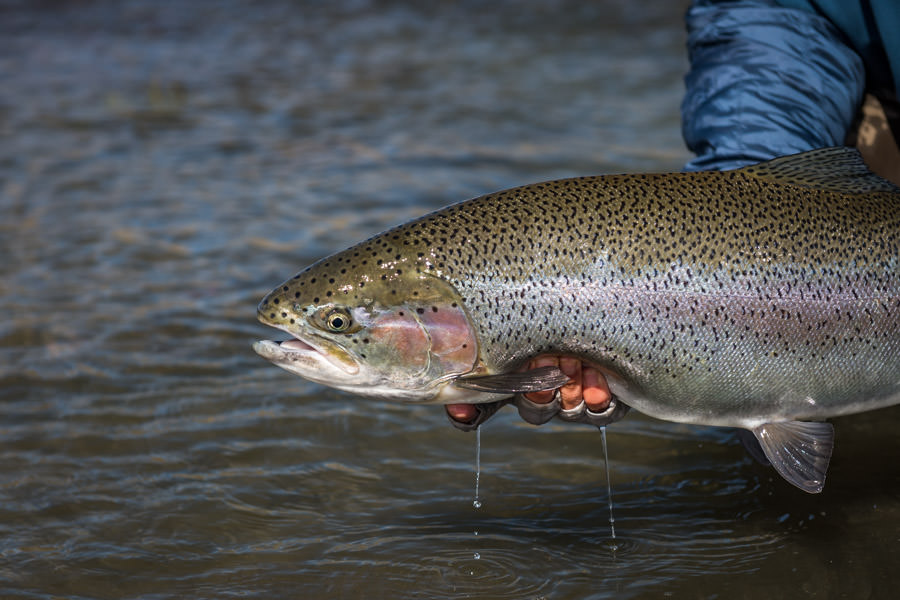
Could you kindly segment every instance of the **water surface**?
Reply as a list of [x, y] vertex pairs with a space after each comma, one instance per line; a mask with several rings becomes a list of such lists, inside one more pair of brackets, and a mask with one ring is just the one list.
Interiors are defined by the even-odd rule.
[[794, 598], [890, 598], [900, 578], [900, 470], [897, 408], [836, 420], [837, 448], [825, 494], [806, 496], [748, 458], [730, 432], [659, 422], [633, 414], [608, 429], [618, 548], [612, 552], [600, 433], [564, 423], [535, 428], [504, 412], [484, 426], [479, 510], [472, 507], [474, 435], [453, 430], [440, 407], [411, 407], [366, 401], [292, 377], [255, 356], [249, 344], [272, 333], [255, 321], [255, 305], [269, 289], [310, 262], [397, 223], [466, 197], [543, 179], [610, 172], [677, 170], [688, 157], [680, 139], [678, 112], [686, 66], [681, 18], [685, 2], [642, 1], [487, 3], [147, 1], [0, 2], [0, 19], [0, 323], [0, 594], [5, 598]]

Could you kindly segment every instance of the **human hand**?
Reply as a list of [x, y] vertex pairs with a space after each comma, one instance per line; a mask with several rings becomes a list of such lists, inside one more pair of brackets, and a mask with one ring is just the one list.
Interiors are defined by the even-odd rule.
[[515, 403], [521, 417], [528, 423], [540, 425], [557, 416], [563, 420], [589, 423], [602, 426], [621, 419], [629, 408], [615, 399], [609, 389], [606, 379], [598, 370], [576, 358], [561, 356], [544, 355], [532, 360], [524, 370], [550, 366], [558, 367], [571, 379], [568, 383], [556, 390], [529, 393], [492, 403], [478, 405], [466, 404], [449, 404], [444, 407], [451, 421], [457, 428], [468, 431], [476, 428], [509, 402]]
[[[548, 366], [558, 366], [571, 380], [558, 390], [561, 409], [566, 410], [574, 410], [583, 401], [588, 409], [594, 412], [602, 412], [608, 407], [612, 398], [606, 379], [593, 367], [582, 363], [579, 359], [570, 357], [545, 355], [532, 360], [526, 368], [531, 369]], [[524, 394], [525, 399], [537, 404], [546, 404], [552, 401], [557, 391], [552, 390], [540, 392], [533, 392]]]

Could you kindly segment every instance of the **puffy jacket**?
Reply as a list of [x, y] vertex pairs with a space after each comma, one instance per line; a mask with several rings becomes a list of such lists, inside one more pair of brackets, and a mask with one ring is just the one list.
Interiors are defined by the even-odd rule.
[[900, 33], [900, 12], [900, 0], [696, 0], [686, 15], [691, 70], [686, 77], [686, 93], [682, 107], [683, 134], [688, 147], [698, 155], [684, 170], [731, 169], [782, 155], [844, 143], [867, 90], [889, 104], [897, 100], [896, 82], [900, 82]]

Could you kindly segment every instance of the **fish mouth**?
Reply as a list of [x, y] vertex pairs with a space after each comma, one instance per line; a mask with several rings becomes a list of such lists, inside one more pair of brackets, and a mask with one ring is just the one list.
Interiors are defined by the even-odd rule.
[[282, 350], [295, 352], [296, 351], [302, 352], [307, 351], [317, 351], [314, 347], [298, 338], [294, 338], [292, 339], [285, 340], [278, 342], [274, 342], [279, 345]]
[[254, 343], [253, 348], [259, 355], [280, 367], [312, 380], [319, 381], [328, 381], [330, 377], [340, 376], [345, 377], [359, 374], [360, 366], [353, 356], [338, 346], [325, 340], [302, 339], [292, 332], [288, 331], [294, 338], [280, 341], [270, 340], [262, 340]]

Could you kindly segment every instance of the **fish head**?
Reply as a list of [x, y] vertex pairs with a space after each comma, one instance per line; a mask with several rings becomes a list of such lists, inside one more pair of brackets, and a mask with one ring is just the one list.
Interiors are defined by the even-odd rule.
[[473, 371], [478, 361], [478, 341], [459, 295], [452, 285], [415, 264], [415, 257], [407, 259], [391, 252], [389, 261], [356, 247], [323, 259], [282, 284], [263, 299], [258, 308], [258, 317], [264, 323], [287, 332], [293, 337], [285, 342], [261, 341], [254, 344], [255, 351], [278, 366], [304, 378], [362, 396], [420, 403], [438, 403], [456, 400], [445, 396], [450, 383], [459, 376]]

